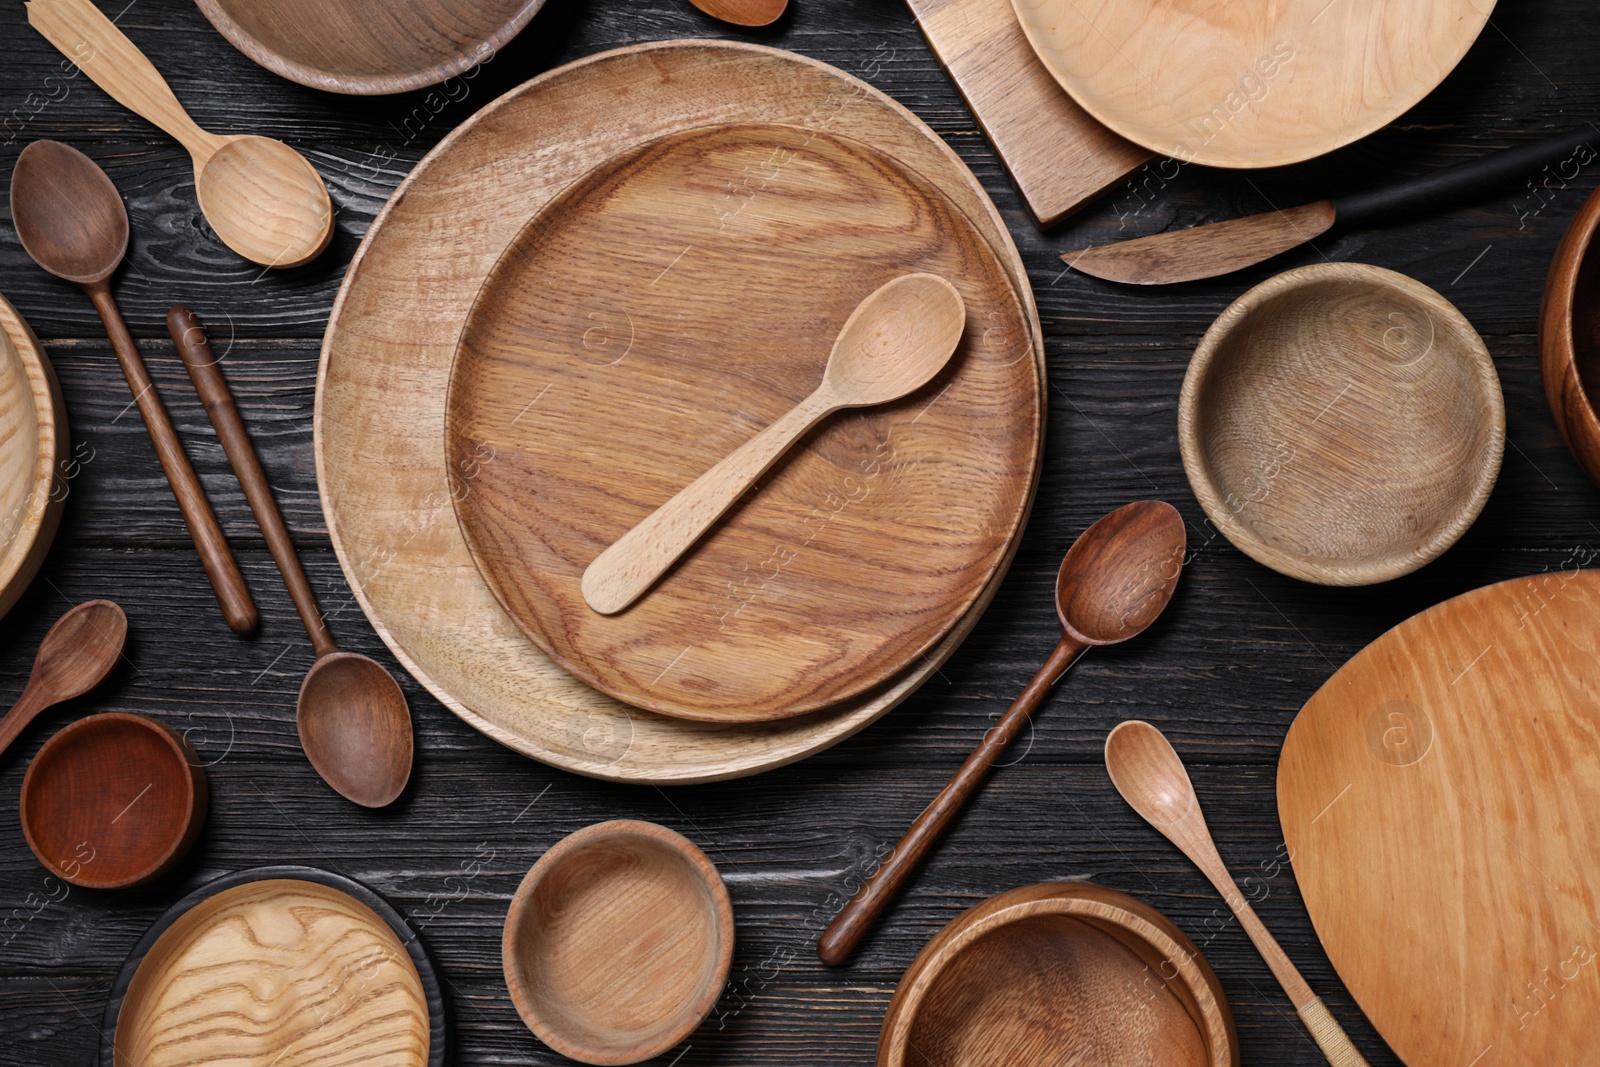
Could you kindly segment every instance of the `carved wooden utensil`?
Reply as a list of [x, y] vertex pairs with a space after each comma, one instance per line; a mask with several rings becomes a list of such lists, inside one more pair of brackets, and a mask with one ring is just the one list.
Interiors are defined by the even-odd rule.
[[991, 768], [1061, 676], [1088, 648], [1121, 643], [1140, 634], [1156, 620], [1170, 600], [1181, 571], [1186, 543], [1183, 521], [1171, 504], [1144, 500], [1123, 507], [1098, 520], [1081, 535], [1068, 552], [1058, 572], [1055, 600], [1063, 634], [1054, 651], [1002, 718], [919, 817], [891, 853], [822, 934], [818, 944], [819, 959], [835, 966], [845, 961], [947, 827], [978, 790]]
[[101, 317], [162, 466], [230, 628], [242, 635], [254, 631], [259, 616], [222, 532], [114, 299], [109, 282], [127, 250], [130, 223], [120, 195], [108, 176], [88, 157], [60, 141], [40, 140], [29, 145], [20, 153], [14, 169], [10, 197], [13, 220], [23, 248], [43, 269], [79, 287], [90, 297]]
[[270, 267], [297, 267], [316, 257], [328, 244], [334, 228], [331, 203], [321, 176], [301, 154], [279, 141], [259, 135], [214, 135], [195, 124], [146, 56], [89, 0], [29, 0], [29, 23], [112, 97], [180, 141], [193, 157], [197, 196], [204, 215], [224, 243], [249, 260]]
[[1318, 996], [1316, 996], [1244, 898], [1218, 854], [1184, 764], [1163, 734], [1153, 726], [1141, 721], [1129, 721], [1114, 729], [1107, 738], [1105, 754], [1108, 771], [1119, 793], [1146, 820], [1188, 856], [1220, 892], [1271, 969], [1329, 1062], [1337, 1067], [1365, 1067], [1366, 1062]]
[[197, 316], [182, 304], [168, 314], [169, 331], [225, 449], [318, 656], [300, 689], [296, 717], [303, 749], [315, 769], [339, 794], [371, 809], [386, 806], [398, 797], [410, 778], [414, 749], [411, 715], [403, 693], [394, 678], [369, 656], [339, 651], [325, 625], [287, 529], [226, 382]]
[[770, 25], [783, 15], [788, 5], [788, 0], [691, 0], [695, 7], [715, 18], [737, 25], [749, 27], [760, 27]]
[[116, 664], [124, 649], [127, 632], [127, 619], [119, 605], [107, 600], [94, 600], [74, 607], [57, 620], [41, 642], [32, 671], [23, 692], [13, 707], [0, 722], [0, 754], [43, 710], [87, 693], [101, 683]]

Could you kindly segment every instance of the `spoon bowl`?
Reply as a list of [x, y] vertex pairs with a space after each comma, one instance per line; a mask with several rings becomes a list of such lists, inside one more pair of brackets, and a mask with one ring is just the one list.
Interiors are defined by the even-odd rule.
[[1197, 809], [1198, 799], [1184, 765], [1166, 737], [1154, 727], [1142, 721], [1129, 721], [1115, 728], [1107, 738], [1105, 755], [1108, 771], [1117, 790], [1142, 818], [1156, 827], [1175, 825]]
[[414, 747], [410, 712], [403, 693], [394, 678], [374, 660], [356, 653], [334, 652], [318, 658], [301, 685], [297, 706], [297, 724], [302, 747], [313, 767], [334, 789], [351, 801], [369, 808], [383, 808], [399, 797], [411, 775]]
[[0, 753], [41, 712], [52, 706], [83, 695], [100, 684], [120, 660], [126, 642], [127, 620], [124, 611], [112, 601], [94, 600], [77, 606], [66, 613], [48, 631], [39, 648], [31, 674], [23, 693], [13, 708], [0, 722]]
[[14, 223], [25, 252], [49, 273], [80, 286], [103, 282], [116, 270], [128, 248], [130, 224], [121, 196], [107, 174], [86, 155], [59, 141], [39, 140], [24, 147], [15, 164], [9, 199]]
[[788, 0], [691, 0], [698, 9], [715, 18], [736, 25], [755, 28], [770, 25], [783, 15], [788, 5]]
[[330, 241], [333, 231], [331, 203], [321, 178], [308, 161], [287, 144], [271, 138], [249, 135], [226, 138], [212, 154], [196, 156], [196, 194], [202, 210], [222, 241], [249, 260], [277, 267], [300, 266], [319, 255]]
[[1057, 574], [1056, 607], [1064, 631], [1088, 646], [1105, 646], [1129, 640], [1146, 630], [1163, 612], [1174, 593], [1184, 560], [1186, 536], [1182, 518], [1175, 508], [1164, 501], [1141, 501], [1127, 505], [1095, 522], [1070, 548]]
[[939, 276], [925, 273], [901, 276], [880, 287], [858, 306], [840, 330], [824, 372], [824, 385], [840, 406], [873, 406], [897, 400], [923, 386], [945, 367], [959, 344], [966, 325], [964, 302], [952, 283]]

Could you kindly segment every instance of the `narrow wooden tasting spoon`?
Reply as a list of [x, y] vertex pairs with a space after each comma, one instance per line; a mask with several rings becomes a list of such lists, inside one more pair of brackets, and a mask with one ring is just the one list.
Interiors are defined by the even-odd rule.
[[210, 417], [318, 656], [303, 682], [298, 698], [297, 721], [302, 747], [314, 768], [336, 791], [357, 804], [377, 809], [394, 801], [405, 788], [412, 769], [414, 745], [410, 710], [398, 683], [381, 665], [364, 655], [340, 652], [329, 634], [287, 528], [200, 321], [190, 309], [179, 304], [168, 315], [169, 332]]
[[89, 0], [31, 0], [27, 5], [30, 24], [115, 99], [177, 139], [192, 154], [198, 203], [220, 240], [244, 257], [263, 266], [288, 268], [301, 265], [316, 257], [328, 244], [333, 231], [333, 211], [326, 187], [313, 165], [288, 145], [267, 137], [248, 135], [221, 136], [205, 131], [192, 120], [148, 58]]
[[946, 365], [962, 338], [966, 320], [963, 298], [947, 280], [931, 273], [898, 276], [868, 296], [848, 318], [834, 344], [820, 387], [795, 407], [713, 466], [611, 545], [587, 567], [580, 587], [587, 604], [604, 615], [620, 612], [644, 594], [806, 431], [835, 410], [884, 404], [905, 396], [927, 383]]
[[1143, 721], [1128, 721], [1114, 729], [1107, 738], [1105, 755], [1108, 771], [1117, 790], [1142, 817], [1177, 846], [1201, 870], [1222, 895], [1291, 1000], [1327, 1060], [1336, 1067], [1366, 1067], [1366, 1061], [1267, 930], [1240, 891], [1218, 854], [1186, 769], [1170, 743], [1158, 729]]
[[1149, 627], [1168, 605], [1181, 571], [1186, 544], [1183, 521], [1173, 506], [1157, 500], [1131, 503], [1101, 518], [1085, 531], [1070, 548], [1058, 572], [1055, 597], [1063, 633], [1054, 651], [1000, 720], [910, 828], [895, 848], [822, 934], [817, 955], [827, 965], [839, 965], [846, 960], [952, 820], [979, 789], [989, 771], [1060, 677], [1089, 647], [1113, 645], [1135, 637]]
[[692, 0], [694, 6], [710, 16], [732, 24], [748, 27], [760, 27], [769, 25], [781, 17], [788, 5], [788, 0]]
[[109, 600], [95, 600], [76, 606], [61, 617], [49, 630], [40, 645], [30, 677], [18, 701], [0, 722], [0, 753], [4, 752], [20, 733], [43, 711], [55, 705], [85, 694], [100, 684], [116, 664], [125, 646], [128, 625], [123, 609]]
[[24, 249], [43, 269], [77, 286], [90, 298], [101, 318], [158, 457], [230, 628], [243, 635], [255, 630], [258, 614], [231, 551], [112, 295], [109, 280], [127, 251], [129, 220], [119, 192], [104, 171], [78, 150], [56, 141], [40, 140], [25, 147], [15, 164], [10, 195], [13, 222]]

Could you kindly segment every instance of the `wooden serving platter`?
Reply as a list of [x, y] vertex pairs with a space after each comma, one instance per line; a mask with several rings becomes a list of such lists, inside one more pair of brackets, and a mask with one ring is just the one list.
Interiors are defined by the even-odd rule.
[[66, 495], [56, 483], [56, 464], [67, 456], [69, 444], [65, 406], [49, 358], [28, 324], [5, 298], [0, 296], [0, 618], [18, 601], [36, 574], [55, 536]]
[[601, 54], [547, 73], [480, 110], [420, 163], [396, 192], [358, 250], [332, 314], [319, 366], [315, 450], [324, 514], [353, 594], [396, 656], [431, 692], [469, 724], [518, 751], [574, 772], [617, 781], [704, 782], [751, 774], [802, 758], [860, 730], [919, 687], [967, 635], [998, 585], [1003, 565], [965, 618], [927, 657], [881, 690], [834, 709], [777, 723], [743, 725], [690, 723], [630, 708], [582, 683], [540, 651], [503, 611], [478, 573], [455, 520], [444, 454], [445, 397], [451, 360], [467, 310], [498, 257], [525, 222], [560, 191], [615, 154], [671, 133], [718, 123], [787, 122], [836, 132], [875, 146], [936, 184], [987, 237], [1010, 274], [1029, 321], [1036, 367], [1044, 373], [1040, 330], [1023, 266], [999, 216], [968, 169], [938, 136], [892, 99], [830, 66], [777, 50], [745, 44], [687, 41], [657, 43]]
[[[486, 281], [463, 329], [450, 386], [447, 451], [457, 515], [480, 571], [505, 609], [539, 647], [591, 685], [636, 707], [704, 721], [760, 721], [824, 709], [892, 679], [934, 645], [966, 614], [997, 568], [1025, 513], [1041, 434], [1039, 380], [1030, 353], [1027, 317], [994, 251], [958, 209], [926, 180], [858, 141], [801, 127], [754, 123], [690, 130], [617, 157], [568, 189], [523, 229]], [[620, 614], [603, 615], [587, 605], [579, 583], [593, 559], [709, 467], [816, 389], [839, 331], [861, 300], [895, 277], [913, 273], [942, 275], [961, 292], [967, 316], [966, 336], [935, 380], [894, 404], [836, 414], [809, 434], [640, 600]], [[626, 322], [626, 339], [596, 345], [594, 327], [602, 319]]]
[[1398, 1055], [1411, 1067], [1512, 1067], [1600, 1063], [1600, 862], [1594, 846], [1600, 829], [1600, 572], [1572, 569], [1503, 582], [1454, 598], [1400, 624], [1350, 660], [1307, 703], [1288, 734], [1277, 775], [1280, 816], [1304, 902], [1328, 954], [1357, 1002]]

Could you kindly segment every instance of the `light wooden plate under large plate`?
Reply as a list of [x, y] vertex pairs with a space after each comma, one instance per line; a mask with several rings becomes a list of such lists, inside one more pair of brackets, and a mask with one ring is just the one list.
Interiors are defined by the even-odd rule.
[[582, 683], [543, 654], [505, 614], [478, 573], [454, 517], [444, 453], [445, 396], [451, 360], [467, 309], [499, 256], [530, 217], [559, 192], [610, 157], [669, 133], [722, 122], [788, 122], [836, 132], [873, 145], [937, 184], [981, 230], [1000, 255], [1028, 312], [1036, 364], [1043, 380], [1041, 336], [1022, 264], [999, 216], [972, 175], [935, 133], [879, 91], [825, 64], [760, 46], [692, 40], [650, 44], [595, 56], [544, 75], [483, 109], [433, 150], [397, 191], [358, 251], [333, 312], [319, 368], [316, 421], [318, 478], [330, 533], [355, 597], [402, 664], [458, 716], [517, 751], [575, 772], [613, 780], [686, 783], [739, 777], [800, 759], [860, 730], [919, 687], [967, 635], [1000, 582], [1000, 571], [961, 623], [925, 658], [881, 690], [836, 708], [777, 723], [742, 725], [693, 723], [631, 709]]
[[[447, 449], [457, 514], [478, 567], [504, 607], [538, 646], [594, 687], [637, 707], [703, 721], [763, 721], [826, 708], [890, 680], [927, 651], [964, 616], [998, 566], [1026, 511], [1040, 437], [1039, 396], [1025, 313], [992, 249], [955, 206], [926, 180], [858, 141], [800, 127], [763, 124], [714, 127], [678, 134], [608, 162], [556, 199], [521, 232], [485, 284], [466, 323], [451, 379]], [[862, 299], [896, 276], [920, 272], [947, 277], [961, 292], [967, 316], [966, 334], [948, 366], [927, 385], [892, 405], [835, 414], [812, 432], [632, 607], [610, 616], [588, 607], [579, 585], [593, 558], [708, 468], [818, 388], [837, 334]], [[625, 337], [594, 343], [601, 322], [626, 324]]]
[[0, 618], [16, 603], [36, 575], [57, 530], [65, 497], [64, 487], [56, 485], [56, 464], [66, 457], [69, 445], [65, 407], [52, 366], [34, 333], [9, 302], [0, 296]]
[[1228, 2], [1221, 0], [1012, 0], [1024, 31], [1047, 69], [1087, 112], [1127, 139], [1175, 159], [1220, 167], [1253, 168], [1283, 165], [1325, 154], [1374, 132], [1418, 103], [1454, 69], [1487, 22], [1495, 0], [1290, 0], [1282, 3]]
[[1408, 619], [1355, 656], [1307, 703], [1288, 734], [1277, 775], [1280, 816], [1301, 891], [1316, 930], [1341, 977], [1380, 1033], [1410, 1067], [1517, 1067], [1600, 1063], [1600, 798], [1600, 572], [1573, 567], [1477, 589]]

